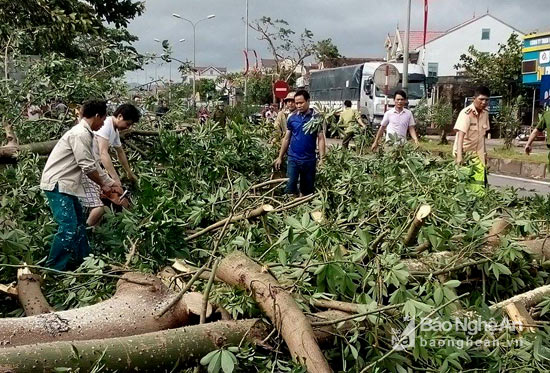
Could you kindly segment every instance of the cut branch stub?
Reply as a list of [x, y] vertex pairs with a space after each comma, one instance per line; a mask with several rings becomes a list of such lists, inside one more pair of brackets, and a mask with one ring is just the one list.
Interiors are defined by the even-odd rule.
[[53, 308], [48, 303], [41, 290], [41, 279], [39, 275], [33, 273], [26, 267], [22, 268], [19, 268], [17, 272], [17, 287], [18, 299], [20, 304], [24, 310], [26, 316], [32, 316], [52, 312]]
[[412, 244], [416, 241], [420, 229], [424, 223], [426, 218], [431, 214], [431, 207], [428, 205], [421, 205], [418, 210], [413, 221], [410, 226], [406, 235], [403, 241], [404, 245], [408, 246]]
[[228, 284], [249, 290], [262, 310], [272, 321], [281, 334], [289, 349], [293, 358], [306, 366], [309, 372], [319, 373], [332, 372], [315, 338], [311, 325], [290, 294], [283, 289], [277, 281], [269, 274], [262, 271], [262, 267], [240, 252], [233, 252], [220, 262], [217, 274], [220, 279]]

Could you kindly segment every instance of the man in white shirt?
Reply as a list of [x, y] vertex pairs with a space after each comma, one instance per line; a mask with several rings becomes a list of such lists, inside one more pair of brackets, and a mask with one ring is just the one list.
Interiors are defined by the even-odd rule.
[[92, 148], [94, 130], [99, 130], [103, 124], [106, 117], [106, 103], [102, 101], [87, 101], [82, 108], [82, 118], [80, 122], [64, 134], [52, 151], [45, 165], [41, 179], [40, 187], [45, 193], [55, 221], [58, 225], [58, 230], [54, 237], [47, 261], [46, 266], [59, 270], [64, 270], [69, 266], [78, 266], [89, 253], [90, 249], [86, 235], [86, 229], [84, 213], [78, 197], [83, 197], [85, 193], [82, 184], [82, 174], [86, 175], [106, 193], [114, 192], [122, 192], [121, 188], [114, 185], [114, 181], [102, 170], [94, 156]]
[[[128, 129], [131, 126], [139, 121], [141, 115], [138, 109], [134, 105], [128, 104], [123, 104], [118, 107], [112, 116], [106, 118], [105, 123], [98, 131], [94, 132], [94, 151], [95, 155], [117, 186], [121, 187], [121, 180], [113, 164], [109, 151], [110, 146], [114, 147], [116, 151], [118, 159], [125, 171], [130, 182], [137, 182], [137, 177], [130, 168], [126, 155], [122, 147], [119, 131]], [[90, 210], [87, 222], [88, 226], [96, 226], [99, 222], [104, 213], [104, 205], [100, 198], [101, 190], [83, 173], [82, 182], [87, 195], [81, 199], [82, 206]]]
[[385, 113], [375, 139], [371, 148], [374, 151], [377, 147], [381, 137], [386, 131], [386, 141], [395, 140], [400, 143], [406, 142], [407, 131], [417, 146], [418, 144], [418, 140], [415, 128], [415, 122], [412, 112], [404, 107], [407, 100], [407, 94], [402, 90], [397, 90], [394, 95], [394, 100], [395, 106]]

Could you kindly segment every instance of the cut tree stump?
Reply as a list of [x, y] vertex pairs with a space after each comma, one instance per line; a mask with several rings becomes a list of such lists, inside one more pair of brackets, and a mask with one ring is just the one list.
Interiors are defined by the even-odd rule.
[[408, 231], [403, 240], [403, 245], [407, 246], [411, 245], [416, 242], [417, 237], [420, 230], [424, 223], [426, 218], [431, 214], [431, 206], [427, 205], [421, 205], [416, 213], [412, 223], [409, 227]]
[[127, 273], [122, 277], [130, 279], [151, 282], [149, 286], [133, 283], [123, 280], [118, 280], [116, 292], [112, 298], [94, 305], [65, 311], [55, 312], [26, 317], [0, 319], [0, 344], [6, 348], [23, 345], [57, 341], [66, 341], [87, 340], [97, 338], [108, 338], [135, 335], [183, 326], [188, 320], [190, 311], [186, 305], [186, 296], [160, 319], [155, 319], [155, 315], [170, 301], [175, 293], [163, 285], [160, 279], [154, 276], [137, 273]]
[[262, 310], [272, 321], [276, 329], [280, 332], [290, 351], [293, 359], [306, 366], [308, 371], [312, 373], [323, 373], [332, 371], [319, 347], [311, 326], [308, 320], [302, 312], [291, 295], [283, 289], [276, 279], [261, 269], [263, 268], [253, 261], [243, 253], [237, 251], [230, 254], [220, 262], [217, 274], [220, 279], [228, 284], [251, 291], [254, 298]]

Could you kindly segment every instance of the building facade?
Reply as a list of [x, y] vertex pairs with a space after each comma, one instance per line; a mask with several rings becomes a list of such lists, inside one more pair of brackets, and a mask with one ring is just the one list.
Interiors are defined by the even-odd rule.
[[[461, 72], [456, 70], [454, 66], [459, 63], [460, 56], [467, 53], [470, 46], [482, 52], [497, 53], [500, 44], [505, 44], [512, 33], [517, 33], [521, 38], [525, 34], [514, 27], [488, 13], [481, 16], [473, 18], [445, 31], [428, 31], [426, 37], [426, 44], [423, 46], [423, 31], [411, 31], [409, 41], [409, 50], [412, 63], [417, 63], [423, 66], [427, 76], [438, 77], [459, 76]], [[387, 56], [389, 60], [402, 60], [403, 54], [404, 32], [397, 30], [395, 37], [388, 36], [386, 43]]]

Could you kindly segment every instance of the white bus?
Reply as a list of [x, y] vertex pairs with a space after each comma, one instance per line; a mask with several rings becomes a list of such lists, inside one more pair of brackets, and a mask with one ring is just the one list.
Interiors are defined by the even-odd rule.
[[[379, 124], [383, 116], [386, 105], [386, 97], [381, 87], [376, 86], [373, 81], [373, 76], [375, 69], [385, 62], [368, 62], [362, 64], [322, 70], [311, 72], [310, 85], [311, 105], [319, 104], [325, 107], [342, 108], [345, 100], [350, 100], [356, 109], [373, 124]], [[414, 108], [422, 98], [426, 96], [426, 86], [424, 70], [421, 66], [414, 64], [408, 64], [408, 108]], [[401, 79], [399, 85], [389, 92], [387, 100], [387, 109], [394, 107], [393, 94], [396, 90], [401, 89]], [[402, 75], [403, 63], [391, 63]]]

